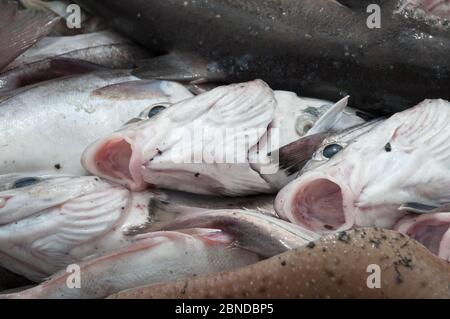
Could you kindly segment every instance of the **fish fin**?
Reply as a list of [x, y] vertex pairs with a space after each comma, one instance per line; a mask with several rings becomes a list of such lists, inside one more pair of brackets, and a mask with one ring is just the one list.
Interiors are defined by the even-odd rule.
[[346, 97], [337, 102], [315, 122], [312, 128], [308, 131], [307, 135], [310, 135], [330, 131], [335, 123], [341, 118], [342, 114], [347, 106], [349, 100], [349, 96]]
[[148, 206], [148, 212], [147, 221], [143, 224], [136, 226], [129, 227], [124, 233], [124, 235], [129, 236], [134, 236], [163, 229], [167, 225], [171, 223], [175, 220], [181, 216], [193, 214], [204, 211], [207, 209], [186, 206], [170, 202], [153, 197], [150, 200]]
[[141, 78], [166, 80], [201, 83], [206, 82], [213, 82], [223, 80], [224, 76], [220, 70], [211, 68], [208, 67], [208, 62], [201, 58], [195, 55], [186, 53], [175, 52], [149, 59], [137, 61], [137, 69], [133, 71], [133, 75]]
[[70, 255], [70, 251], [77, 246], [94, 238], [98, 237], [112, 229], [125, 211], [128, 200], [128, 190], [117, 189], [113, 192], [109, 189], [105, 191], [86, 195], [76, 199], [72, 200], [61, 206], [60, 211], [55, 214], [45, 227], [48, 231], [44, 229], [40, 229], [42, 236], [35, 238], [31, 237], [33, 240], [29, 249], [33, 256], [42, 260], [47, 260], [50, 265], [58, 269], [73, 261]]
[[167, 96], [165, 92], [160, 88], [160, 81], [152, 80], [134, 80], [132, 81], [123, 82], [105, 86], [95, 90], [91, 92], [90, 96], [112, 100], [127, 100], [131, 97], [134, 99], [141, 99], [162, 98]]
[[318, 238], [318, 235], [314, 234], [310, 231], [297, 226], [273, 216], [262, 214], [258, 211], [245, 209], [231, 210], [223, 209], [225, 210], [213, 210], [182, 216], [163, 228], [167, 231], [185, 229], [218, 229], [231, 236], [235, 239], [234, 244], [235, 246], [258, 254], [264, 257], [270, 257], [283, 252], [296, 246]]
[[51, 31], [53, 26], [61, 19], [50, 13], [31, 10], [19, 10], [16, 2], [5, 0], [0, 0], [0, 71], [26, 50]]
[[421, 214], [431, 214], [449, 212], [450, 214], [450, 203], [437, 206], [426, 205], [421, 203], [409, 202], [410, 203], [405, 203], [400, 206], [399, 210], [403, 211], [407, 211], [412, 213]]
[[278, 150], [279, 162], [279, 168], [288, 176], [298, 173], [306, 164], [310, 160], [321, 144], [331, 133], [327, 132], [325, 133], [319, 133], [312, 135], [306, 136], [294, 142], [282, 147]]

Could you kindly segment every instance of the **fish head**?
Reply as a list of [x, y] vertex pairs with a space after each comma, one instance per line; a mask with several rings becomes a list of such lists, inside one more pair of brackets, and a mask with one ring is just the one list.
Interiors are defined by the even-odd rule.
[[346, 230], [354, 226], [392, 228], [407, 212], [400, 209], [402, 203], [415, 202], [437, 206], [450, 200], [450, 172], [448, 168], [450, 152], [448, 123], [450, 119], [450, 103], [442, 100], [428, 100], [409, 110], [396, 114], [387, 120], [375, 123], [367, 131], [367, 126], [363, 127], [364, 134], [356, 134], [356, 138], [349, 140], [348, 145], [332, 146], [330, 150], [320, 149], [324, 158], [321, 162], [317, 154], [314, 162], [307, 165], [300, 176], [279, 192], [275, 204], [277, 213], [295, 223], [301, 224], [312, 230], [325, 233]]
[[10, 174], [0, 176], [0, 225], [6, 224], [20, 220], [26, 217], [66, 205], [78, 200], [85, 203], [82, 210], [86, 212], [93, 208], [98, 207], [100, 197], [104, 198], [102, 205], [108, 206], [113, 200], [117, 206], [119, 201], [121, 206], [125, 207], [129, 196], [129, 191], [123, 187], [117, 186], [101, 180], [97, 177], [91, 176], [78, 177], [68, 176], [32, 175]]
[[[120, 130], [95, 142], [86, 149], [82, 157], [82, 164], [88, 171], [97, 176], [110, 180], [134, 190], [144, 190], [148, 184], [152, 184], [152, 177], [148, 177], [148, 171], [153, 172], [158, 170], [170, 171], [178, 170], [179, 182], [186, 176], [194, 177], [193, 173], [179, 171], [181, 163], [191, 164], [197, 153], [203, 152], [203, 148], [198, 146], [195, 137], [203, 137], [204, 129], [216, 129], [224, 132], [235, 129], [241, 130], [259, 128], [266, 130], [272, 118], [276, 103], [271, 89], [261, 79], [249, 82], [218, 87], [210, 91], [177, 103], [161, 111], [147, 120], [130, 123]], [[214, 145], [214, 140], [210, 138], [210, 143]], [[161, 165], [157, 169], [153, 169], [157, 165]]]

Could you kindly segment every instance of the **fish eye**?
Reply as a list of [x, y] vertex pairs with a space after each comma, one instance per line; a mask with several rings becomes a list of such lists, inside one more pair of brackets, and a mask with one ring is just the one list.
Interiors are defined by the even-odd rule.
[[14, 183], [13, 186], [14, 189], [21, 188], [33, 185], [39, 182], [40, 181], [38, 178], [34, 177], [27, 177], [16, 180]]
[[341, 145], [337, 144], [330, 144], [324, 148], [322, 153], [324, 157], [330, 159], [342, 150], [343, 148]]
[[153, 107], [152, 107], [148, 113], [148, 118], [151, 118], [165, 109], [166, 109], [166, 106], [162, 105], [158, 105]]

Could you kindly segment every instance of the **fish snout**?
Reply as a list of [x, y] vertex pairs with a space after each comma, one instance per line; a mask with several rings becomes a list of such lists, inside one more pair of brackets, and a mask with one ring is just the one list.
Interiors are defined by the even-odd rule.
[[[97, 177], [89, 176], [78, 177], [62, 176], [39, 176], [37, 177], [23, 177], [19, 178], [6, 189], [0, 192], [0, 225], [3, 225], [19, 221], [33, 215], [62, 205], [74, 199], [87, 195], [116, 190], [119, 186], [103, 181]], [[30, 182], [33, 178], [33, 183]]]
[[302, 176], [289, 184], [283, 189], [278, 194], [275, 201], [275, 209], [280, 216], [292, 222], [303, 226], [315, 232], [326, 233], [348, 230], [354, 225], [354, 201], [351, 190], [346, 184], [339, 181], [339, 179], [323, 174], [314, 172]]
[[125, 137], [120, 134], [117, 134], [99, 141], [93, 144], [86, 149], [82, 156], [81, 161], [84, 168], [94, 175], [104, 178], [135, 191], [146, 189], [146, 184], [143, 179], [140, 170], [142, 162], [139, 160], [139, 156], [132, 140]]

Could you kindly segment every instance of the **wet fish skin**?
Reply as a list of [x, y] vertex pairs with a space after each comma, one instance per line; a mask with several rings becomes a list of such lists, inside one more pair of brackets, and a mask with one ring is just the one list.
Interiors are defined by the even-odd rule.
[[119, 129], [129, 120], [137, 117], [152, 105], [164, 102], [174, 103], [193, 95], [182, 85], [174, 82], [145, 80], [141, 82], [139, 78], [130, 75], [128, 71], [117, 70], [113, 71], [105, 71], [57, 79], [19, 90], [0, 102], [0, 124], [2, 131], [0, 138], [0, 174], [16, 173], [40, 173], [45, 172], [78, 175], [86, 174], [79, 161], [81, 154], [85, 147], [100, 137]]
[[165, 224], [160, 225], [156, 223], [152, 225], [151, 230], [176, 230], [194, 228], [206, 228], [219, 229], [232, 236], [237, 239], [237, 246], [244, 249], [254, 252], [263, 257], [268, 258], [294, 248], [306, 245], [310, 242], [320, 238], [320, 235], [301, 227], [272, 216], [256, 211], [237, 209], [224, 209], [184, 214]]
[[0, 0], [0, 71], [22, 53], [43, 37], [49, 34], [52, 29], [59, 20], [54, 14], [39, 12], [31, 10], [19, 10], [17, 2], [8, 0]]
[[[448, 55], [450, 40], [445, 22], [437, 21], [435, 16], [419, 17], [414, 6], [402, 6], [406, 1], [392, 0], [360, 1], [357, 6], [345, 6], [336, 1], [325, 0], [279, 1], [275, 2], [215, 0], [188, 2], [173, 0], [136, 0], [125, 3], [119, 0], [109, 1], [94, 1], [78, 0], [86, 9], [109, 20], [116, 29], [150, 48], [172, 52], [188, 52], [185, 65], [180, 65], [181, 56], [145, 63], [138, 74], [171, 79], [225, 79], [230, 82], [242, 82], [257, 78], [264, 79], [272, 88], [293, 91], [306, 95], [329, 100], [338, 100], [347, 95], [351, 95], [350, 106], [362, 108], [378, 114], [391, 114], [415, 105], [426, 98], [449, 98], [450, 70]], [[373, 29], [367, 28], [368, 4], [381, 4], [382, 27]]]
[[[202, 216], [202, 212], [213, 212], [222, 209], [254, 209], [255, 213], [246, 212], [246, 215], [274, 215], [273, 201], [275, 196], [259, 196], [244, 198], [223, 198], [157, 190], [135, 193], [117, 185], [113, 185], [92, 176], [77, 177], [62, 175], [39, 175], [12, 174], [0, 176], [0, 265], [35, 281], [39, 282], [68, 265], [97, 257], [133, 242], [137, 236], [161, 229], [161, 225], [173, 224], [187, 216]], [[249, 236], [251, 242], [255, 236], [234, 232], [229, 232], [240, 241]], [[257, 230], [258, 221], [268, 217], [252, 218]], [[277, 240], [279, 236], [270, 235], [270, 240]], [[253, 243], [253, 247], [264, 244]]]
[[[128, 69], [135, 67], [135, 61], [138, 59], [148, 58], [149, 54], [143, 49], [118, 35], [108, 31], [101, 31], [92, 33], [72, 36], [46, 37], [37, 42], [36, 44], [18, 57], [11, 63], [5, 67], [0, 75], [0, 94], [16, 89], [20, 87], [42, 81], [73, 74], [86, 73], [84, 65], [87, 62], [97, 65], [97, 69], [103, 68]], [[80, 60], [79, 67], [75, 61], [70, 66], [60, 65], [65, 59], [76, 60]], [[59, 60], [59, 64], [54, 60]]]
[[[244, 196], [248, 195], [275, 192], [295, 177], [290, 170], [287, 174], [282, 170], [276, 170], [272, 173], [264, 173], [264, 168], [272, 163], [271, 153], [276, 153], [277, 147], [281, 147], [306, 136], [313, 130], [326, 131], [330, 129], [352, 126], [365, 121], [345, 107], [347, 99], [342, 100], [333, 105], [329, 102], [321, 100], [302, 98], [291, 92], [274, 91], [261, 79], [249, 82], [218, 87], [210, 91], [185, 100], [146, 121], [132, 124], [114, 133], [91, 144], [85, 151], [82, 157], [83, 166], [93, 174], [110, 180], [135, 190], [141, 190], [149, 185], [206, 195]], [[309, 146], [308, 149], [298, 149], [299, 157], [306, 160], [315, 149]], [[271, 138], [276, 142], [276, 147], [268, 142]], [[201, 137], [201, 142], [193, 139]]]
[[104, 298], [113, 293], [121, 290], [146, 284], [171, 281], [184, 278], [191, 278], [202, 274], [234, 269], [251, 264], [259, 260], [256, 255], [246, 251], [230, 247], [233, 240], [230, 236], [214, 230], [194, 230], [189, 233], [171, 232], [158, 232], [147, 234], [124, 248], [90, 261], [80, 264], [81, 276], [81, 288], [77, 289], [68, 288], [67, 280], [71, 273], [63, 271], [54, 275], [47, 281], [33, 288], [14, 294], [0, 295], [4, 299], [19, 299], [87, 298]]
[[[126, 299], [145, 298], [191, 298], [195, 299], [210, 298], [247, 298], [251, 299], [270, 298], [390, 298], [431, 298], [449, 298], [450, 268], [449, 264], [437, 258], [417, 242], [397, 232], [386, 230], [365, 228], [327, 236], [305, 247], [299, 248], [235, 271], [219, 273], [173, 283], [139, 287], [114, 294], [110, 298]], [[367, 270], [369, 265], [379, 265], [382, 272], [380, 289], [368, 289], [367, 282], [369, 274]]]
[[448, 124], [450, 120], [450, 102], [443, 100], [426, 100], [413, 108], [396, 114], [390, 118], [377, 124], [360, 136], [350, 143], [325, 163], [317, 167], [313, 166], [279, 192], [275, 204], [276, 210], [279, 215], [312, 230], [325, 233], [346, 230], [352, 227], [374, 227], [393, 228], [399, 220], [407, 214], [409, 206], [435, 207], [437, 212], [450, 203], [450, 173], [448, 169], [450, 161], [450, 132]]

